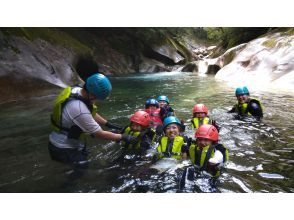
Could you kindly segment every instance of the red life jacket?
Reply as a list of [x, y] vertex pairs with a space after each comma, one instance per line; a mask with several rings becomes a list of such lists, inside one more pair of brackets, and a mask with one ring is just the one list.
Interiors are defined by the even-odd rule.
[[163, 124], [160, 116], [160, 108], [158, 108], [154, 110], [148, 109], [143, 110], [146, 112], [150, 115], [151, 120], [153, 123], [153, 127], [156, 127], [157, 125], [161, 125]]

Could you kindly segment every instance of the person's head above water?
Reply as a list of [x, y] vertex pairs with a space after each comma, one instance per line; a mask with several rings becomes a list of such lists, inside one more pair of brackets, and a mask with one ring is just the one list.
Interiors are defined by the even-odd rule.
[[182, 129], [182, 125], [180, 121], [177, 117], [172, 116], [168, 116], [170, 117], [165, 118], [163, 124], [163, 128], [166, 135], [168, 137], [172, 139], [179, 135]]
[[196, 104], [193, 108], [193, 117], [199, 118], [203, 118], [207, 116], [208, 112], [208, 109], [206, 105], [202, 104]]
[[137, 111], [131, 116], [130, 120], [131, 124], [130, 126], [133, 131], [140, 131], [146, 128], [150, 125], [150, 117], [148, 113], [144, 111]]
[[218, 141], [219, 137], [218, 131], [217, 130], [214, 126], [209, 124], [204, 124], [206, 125], [201, 125], [197, 130], [195, 134], [195, 138], [197, 138], [197, 143], [199, 146], [200, 147], [204, 147], [212, 144], [213, 143]]
[[159, 107], [163, 107], [167, 105], [169, 105], [169, 100], [167, 96], [163, 95], [160, 96], [159, 97], [158, 95], [157, 100], [159, 104]]
[[87, 78], [84, 88], [86, 91], [88, 95], [88, 99], [92, 101], [95, 100], [103, 100], [107, 98], [110, 94], [112, 90], [112, 86], [108, 78], [102, 74], [98, 73], [96, 73]]
[[157, 109], [159, 106], [159, 104], [157, 100], [153, 98], [148, 99], [145, 103], [145, 108], [148, 109]]
[[245, 85], [244, 87], [240, 87], [236, 88], [235, 93], [237, 99], [240, 105], [241, 104], [246, 103], [248, 101], [250, 93], [249, 95], [249, 91], [247, 87]]

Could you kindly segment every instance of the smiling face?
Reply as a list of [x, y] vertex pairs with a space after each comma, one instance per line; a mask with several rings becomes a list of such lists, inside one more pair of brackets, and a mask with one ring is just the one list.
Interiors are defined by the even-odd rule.
[[243, 104], [247, 102], [249, 98], [249, 96], [245, 94], [240, 94], [242, 95], [237, 95], [236, 97], [238, 101], [239, 104]]
[[204, 148], [205, 147], [212, 144], [213, 142], [211, 140], [203, 138], [197, 138], [197, 143], [200, 148]]
[[174, 123], [170, 124], [165, 128], [165, 133], [168, 138], [173, 139], [177, 136], [181, 135], [180, 134], [180, 130], [178, 125]]
[[140, 124], [133, 122], [132, 122], [130, 126], [131, 130], [135, 132], [139, 132], [143, 130], [143, 128]]

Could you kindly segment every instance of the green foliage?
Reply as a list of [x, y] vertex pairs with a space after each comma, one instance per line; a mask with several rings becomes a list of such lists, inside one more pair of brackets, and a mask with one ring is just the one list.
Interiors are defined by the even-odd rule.
[[239, 44], [245, 43], [250, 41], [264, 34], [270, 30], [270, 28], [262, 27], [211, 27], [207, 28], [203, 28], [207, 33], [207, 38], [219, 44], [220, 45], [225, 48], [230, 48]]
[[141, 39], [150, 44], [160, 44], [165, 42], [168, 37], [175, 39], [180, 40], [187, 36], [195, 36], [196, 30], [195, 32], [195, 28], [187, 27], [148, 27], [144, 28], [125, 28], [125, 31]]
[[30, 41], [32, 41], [36, 39], [42, 39], [47, 41], [51, 43], [63, 45], [67, 47], [69, 47], [76, 51], [80, 53], [85, 53], [90, 51], [90, 48], [89, 48], [79, 41], [62, 31], [62, 29], [54, 28], [49, 28], [29, 27], [22, 27], [18, 28], [1, 28], [1, 30], [4, 34], [7, 37], [14, 36], [23, 37]]

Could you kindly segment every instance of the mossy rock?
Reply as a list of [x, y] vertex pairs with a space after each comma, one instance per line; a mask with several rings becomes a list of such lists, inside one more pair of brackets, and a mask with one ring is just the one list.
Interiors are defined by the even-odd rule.
[[292, 36], [293, 34], [294, 36], [294, 28], [289, 29], [286, 33], [287, 34]]
[[275, 47], [277, 43], [275, 39], [270, 39], [265, 41], [261, 44], [266, 47], [271, 48]]
[[52, 28], [28, 27], [21, 27], [19, 28], [1, 28], [1, 30], [4, 34], [5, 36], [10, 37], [14, 36], [21, 37], [22, 37], [30, 41], [32, 41], [36, 39], [42, 39], [49, 42], [53, 44], [62, 45], [66, 47], [72, 48], [75, 52], [80, 53], [86, 53], [92, 50], [87, 46], [82, 43], [61, 30], [62, 29]]

